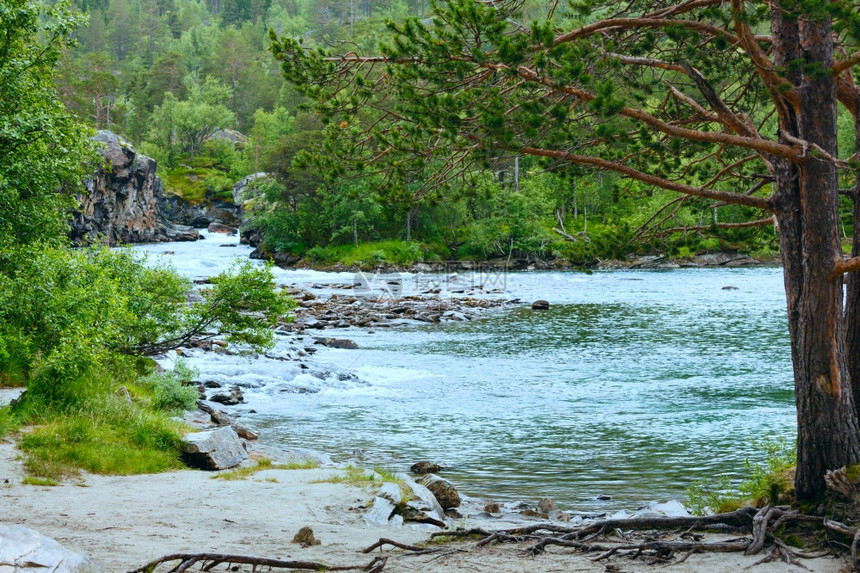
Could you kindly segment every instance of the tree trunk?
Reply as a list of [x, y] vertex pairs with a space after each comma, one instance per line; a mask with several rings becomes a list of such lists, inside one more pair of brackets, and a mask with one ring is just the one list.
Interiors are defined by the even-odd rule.
[[[846, 310], [845, 314], [846, 334], [846, 351], [848, 356], [850, 376], [855, 404], [855, 408], [860, 418], [860, 272], [848, 273], [846, 291]], [[860, 256], [860, 168], [855, 173], [855, 184], [852, 195], [853, 205], [853, 218], [854, 222], [852, 252], [853, 257]], [[855, 92], [855, 106], [857, 110], [855, 117], [855, 151], [860, 151], [860, 87]]]
[[[826, 471], [853, 464], [860, 460], [860, 442], [849, 374], [844, 335], [842, 280], [826, 278], [841, 253], [838, 229], [838, 185], [836, 169], [832, 162], [819, 160], [811, 152], [805, 159], [796, 163], [778, 158], [772, 159], [777, 180], [776, 215], [779, 224], [795, 385], [798, 431], [796, 490], [799, 499], [818, 500], [825, 491], [824, 475]], [[832, 75], [810, 73], [794, 79], [800, 102], [795, 106], [787, 105], [790, 114], [780, 122], [781, 138], [786, 141], [786, 134], [818, 145], [832, 155], [836, 153], [836, 88]], [[802, 20], [798, 23], [783, 21], [778, 14], [774, 36], [791, 34], [794, 29], [796, 39], [773, 43], [782, 46], [782, 53], [777, 53], [777, 66], [799, 54], [809, 63], [831, 67], [833, 62], [831, 34], [829, 24]]]

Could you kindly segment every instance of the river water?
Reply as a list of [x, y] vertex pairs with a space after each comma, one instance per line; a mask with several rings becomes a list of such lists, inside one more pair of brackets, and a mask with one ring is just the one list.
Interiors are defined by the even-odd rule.
[[[247, 404], [235, 407], [245, 423], [261, 431], [263, 441], [281, 446], [312, 448], [330, 454], [335, 460], [404, 471], [415, 461], [429, 460], [451, 466], [445, 473], [468, 496], [532, 502], [550, 496], [562, 508], [585, 511], [635, 507], [647, 501], [683, 500], [686, 487], [697, 478], [723, 473], [738, 476], [744, 471], [744, 460], [758, 461], [762, 455], [756, 439], [794, 435], [795, 418], [783, 282], [780, 269], [690, 269], [662, 271], [459, 273], [457, 284], [476, 282], [506, 298], [549, 300], [551, 309], [538, 313], [525, 306], [495, 311], [478, 321], [329, 331], [323, 334], [357, 341], [359, 350], [322, 349], [302, 362], [220, 355], [196, 351], [187, 359], [207, 379], [243, 385]], [[214, 274], [251, 251], [231, 238], [210, 235], [204, 242], [135, 246], [192, 278]], [[354, 274], [275, 270], [278, 282], [307, 288], [332, 283], [354, 283]], [[453, 277], [404, 275], [403, 295], [433, 280], [454, 291]], [[312, 341], [285, 336], [270, 356], [290, 356]], [[596, 501], [599, 494], [612, 495], [612, 501]]]

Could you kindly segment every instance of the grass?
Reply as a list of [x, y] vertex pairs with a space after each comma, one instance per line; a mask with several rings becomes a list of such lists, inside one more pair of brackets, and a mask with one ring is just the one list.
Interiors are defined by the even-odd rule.
[[365, 487], [381, 485], [386, 482], [391, 482], [397, 484], [400, 488], [403, 495], [403, 502], [413, 499], [414, 495], [411, 489], [404, 480], [399, 478], [392, 472], [382, 467], [377, 466], [371, 471], [355, 466], [349, 465], [342, 469], [346, 474], [338, 475], [332, 475], [322, 479], [313, 481], [312, 483], [330, 483], [350, 485], [356, 487]]
[[111, 475], [154, 473], [181, 468], [179, 445], [182, 435], [190, 429], [169, 417], [179, 409], [173, 402], [165, 403], [163, 392], [181, 386], [176, 375], [152, 377], [152, 365], [141, 361], [121, 360], [114, 364], [104, 364], [98, 369], [84, 375], [85, 381], [74, 386], [76, 397], [74, 401], [51, 401], [31, 386], [20, 402], [13, 407], [0, 408], [0, 433], [15, 431], [26, 426], [17, 446], [21, 451], [25, 469], [31, 477], [57, 481], [65, 477], [78, 475], [82, 471]]
[[689, 511], [695, 515], [702, 515], [710, 511], [720, 513], [733, 511], [747, 505], [763, 506], [768, 503], [778, 505], [790, 502], [794, 495], [793, 485], [796, 460], [796, 444], [783, 438], [765, 440], [757, 444], [765, 454], [764, 463], [755, 464], [745, 459], [746, 475], [734, 488], [731, 478], [725, 474], [712, 478], [702, 478], [689, 486], [687, 491]]
[[207, 198], [207, 192], [215, 198], [230, 203], [232, 202], [232, 187], [233, 181], [219, 169], [210, 167], [196, 167], [190, 168], [181, 167], [173, 169], [166, 169], [162, 174], [160, 169], [159, 175], [163, 180], [165, 191], [179, 196], [185, 200], [194, 204], [203, 203]]
[[[212, 479], [219, 479], [227, 481], [240, 480], [244, 480], [260, 471], [269, 470], [292, 470], [315, 469], [320, 467], [319, 463], [311, 460], [295, 461], [284, 464], [274, 464], [271, 459], [263, 457], [258, 459], [256, 465], [220, 472], [212, 477]], [[276, 478], [266, 478], [266, 481], [277, 483]]]
[[82, 409], [51, 420], [44, 420], [21, 438], [19, 448], [25, 453], [24, 462], [25, 468], [31, 475], [55, 480], [75, 475], [81, 470], [99, 474], [124, 475], [155, 473], [182, 467], [178, 454], [179, 441], [184, 429], [183, 425], [170, 419], [163, 413], [143, 410], [115, 395], [100, 399], [91, 409]]
[[53, 479], [47, 478], [42, 478], [31, 476], [27, 476], [22, 479], [22, 484], [38, 486], [58, 486], [59, 482]]

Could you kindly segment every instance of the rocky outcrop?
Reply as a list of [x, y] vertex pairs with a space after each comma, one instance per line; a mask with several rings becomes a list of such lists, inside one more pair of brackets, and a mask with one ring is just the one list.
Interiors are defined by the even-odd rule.
[[190, 228], [171, 224], [165, 219], [161, 206], [163, 199], [163, 186], [156, 174], [156, 161], [139, 153], [125, 140], [109, 131], [99, 131], [94, 139], [102, 144], [101, 153], [106, 162], [105, 166], [84, 181], [85, 193], [78, 196], [80, 207], [71, 223], [70, 238], [78, 244], [102, 242], [112, 245], [119, 243], [157, 242], [180, 240], [197, 240], [200, 234]]

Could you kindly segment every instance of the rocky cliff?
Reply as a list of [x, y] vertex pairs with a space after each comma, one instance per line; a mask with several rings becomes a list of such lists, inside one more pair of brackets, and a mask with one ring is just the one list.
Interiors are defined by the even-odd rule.
[[102, 242], [106, 244], [195, 240], [199, 238], [198, 232], [189, 227], [173, 224], [167, 221], [162, 210], [164, 200], [162, 183], [156, 175], [156, 162], [147, 156], [137, 153], [130, 143], [109, 131], [99, 131], [95, 139], [103, 144], [101, 153], [106, 160], [106, 166], [84, 181], [86, 192], [79, 196], [80, 208], [71, 223], [70, 238], [78, 244]]

